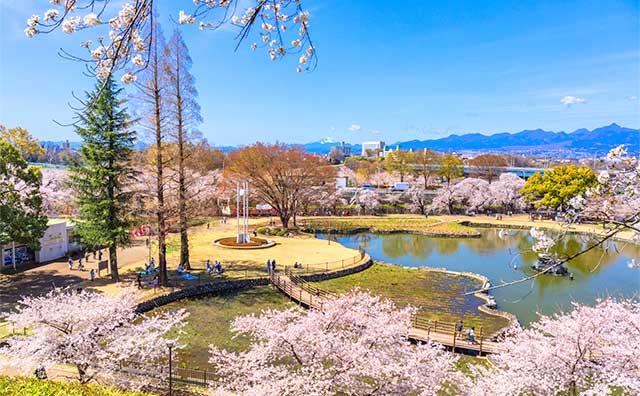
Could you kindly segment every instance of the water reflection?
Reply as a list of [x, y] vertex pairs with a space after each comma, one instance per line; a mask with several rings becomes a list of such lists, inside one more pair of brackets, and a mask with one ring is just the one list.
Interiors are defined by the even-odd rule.
[[[436, 238], [411, 234], [389, 234], [375, 235], [370, 233], [336, 237], [337, 241], [349, 247], [363, 246], [374, 259], [405, 266], [416, 267], [426, 266], [443, 267], [458, 271], [469, 271], [485, 275], [495, 284], [512, 281], [534, 273], [531, 266], [537, 259], [537, 254], [531, 251], [533, 242], [528, 232], [523, 230], [506, 232], [494, 229], [481, 229], [481, 238]], [[574, 279], [568, 277], [540, 276], [531, 281], [492, 292], [501, 309], [515, 313], [524, 324], [536, 319], [536, 312], [551, 313], [560, 308], [566, 308], [574, 301], [592, 304], [596, 298], [608, 295], [635, 295], [640, 289], [640, 270], [629, 268], [626, 264], [633, 258], [640, 259], [640, 246], [618, 242], [609, 242], [602, 247], [596, 248], [570, 261], [567, 265]], [[592, 238], [576, 235], [565, 235], [553, 249], [563, 256], [569, 256], [593, 244]]]

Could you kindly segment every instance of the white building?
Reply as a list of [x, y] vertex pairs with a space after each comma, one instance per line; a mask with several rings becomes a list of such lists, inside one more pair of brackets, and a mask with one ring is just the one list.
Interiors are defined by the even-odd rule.
[[69, 250], [69, 229], [73, 226], [68, 226], [66, 220], [62, 219], [50, 219], [48, 223], [48, 227], [40, 241], [41, 248], [37, 251], [33, 252], [27, 246], [20, 244], [7, 244], [3, 246], [0, 252], [1, 260], [0, 270], [8, 269], [13, 267], [13, 252], [15, 252], [16, 267], [34, 262], [41, 263], [50, 261], [65, 257]]
[[371, 141], [367, 142], [363, 142], [362, 145], [362, 156], [365, 157], [369, 156], [367, 152], [384, 152], [385, 145], [385, 141]]

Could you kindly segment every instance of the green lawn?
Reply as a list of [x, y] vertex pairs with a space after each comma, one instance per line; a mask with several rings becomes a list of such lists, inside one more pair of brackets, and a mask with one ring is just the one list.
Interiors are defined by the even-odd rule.
[[250, 342], [248, 338], [242, 337], [233, 338], [233, 334], [230, 330], [230, 322], [237, 316], [253, 313], [257, 314], [266, 309], [284, 309], [294, 305], [285, 295], [270, 287], [265, 286], [245, 289], [237, 292], [231, 292], [199, 299], [186, 300], [170, 304], [159, 309], [162, 310], [184, 308], [190, 313], [184, 333], [178, 335], [181, 343], [185, 344], [186, 348], [178, 353], [178, 360], [190, 368], [206, 367], [208, 360], [208, 348], [210, 344], [229, 350], [237, 351], [247, 348]]
[[473, 325], [478, 333], [481, 326], [487, 335], [507, 325], [508, 321], [502, 318], [488, 315], [476, 310], [482, 301], [472, 296], [463, 296], [464, 292], [475, 289], [481, 286], [477, 280], [471, 278], [438, 272], [433, 272], [416, 269], [409, 269], [393, 265], [377, 263], [369, 269], [352, 275], [316, 283], [319, 287], [338, 293], [347, 291], [357, 287], [383, 297], [389, 298], [400, 305], [410, 304], [421, 309], [420, 314], [429, 319], [456, 322], [462, 318], [465, 327]]
[[371, 217], [362, 217], [360, 218], [309, 218], [300, 220], [300, 224], [303, 229], [308, 228], [323, 232], [349, 232], [366, 229], [372, 232], [393, 232], [398, 231], [417, 232], [436, 235], [465, 236], [473, 236], [478, 235], [478, 231], [471, 227], [461, 225], [456, 222], [445, 222], [439, 223], [439, 220], [428, 218], [405, 218], [391, 217], [387, 218]]
[[95, 385], [81, 385], [77, 383], [67, 383], [51, 381], [38, 380], [29, 378], [0, 376], [0, 396], [99, 396], [151, 396], [151, 393], [139, 392], [121, 391], [111, 388], [107, 388]]

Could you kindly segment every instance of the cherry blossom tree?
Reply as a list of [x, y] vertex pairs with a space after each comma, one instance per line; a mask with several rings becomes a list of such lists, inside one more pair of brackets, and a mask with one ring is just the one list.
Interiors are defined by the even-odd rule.
[[41, 168], [42, 176], [42, 184], [40, 190], [43, 200], [43, 205], [44, 209], [49, 216], [62, 215], [69, 215], [73, 214], [74, 210], [71, 199], [73, 193], [67, 185], [68, 179], [68, 172], [66, 169], [50, 168], [45, 167]]
[[637, 350], [640, 333], [640, 305], [637, 300], [616, 300], [608, 298], [597, 302], [594, 307], [576, 304], [571, 312], [541, 317], [526, 330], [518, 329], [503, 341], [508, 352], [492, 355], [492, 367], [474, 365], [475, 379], [465, 392], [471, 396], [492, 395], [518, 396], [531, 395], [543, 396], [574, 395], [640, 394], [640, 356]]
[[413, 211], [417, 211], [421, 214], [425, 216], [427, 215], [428, 204], [429, 200], [427, 196], [427, 191], [422, 184], [412, 184], [409, 188], [406, 194], [411, 203], [411, 207]]
[[29, 374], [35, 367], [50, 367], [56, 364], [73, 365], [77, 371], [77, 378], [82, 384], [98, 378], [112, 380], [127, 387], [140, 386], [153, 380], [152, 375], [137, 379], [126, 367], [133, 365], [147, 373], [160, 373], [161, 362], [169, 344], [175, 344], [176, 340], [165, 338], [168, 332], [182, 327], [187, 314], [184, 310], [174, 310], [147, 316], [135, 313], [139, 295], [133, 287], [127, 287], [112, 295], [85, 291], [64, 291], [56, 288], [44, 296], [36, 297], [23, 297], [15, 312], [8, 314], [5, 318], [19, 328], [29, 328], [29, 334], [9, 337], [0, 352], [19, 362], [18, 368]]
[[466, 211], [476, 211], [481, 210], [488, 206], [491, 202], [491, 196], [488, 182], [484, 180], [476, 178], [467, 178], [455, 184], [449, 184], [439, 189], [433, 199], [431, 207], [435, 210], [441, 210], [446, 209], [449, 214], [454, 213], [454, 207], [459, 206], [464, 207]]
[[507, 211], [517, 211], [523, 209], [525, 205], [521, 192], [520, 192], [526, 183], [523, 179], [512, 173], [501, 173], [497, 181], [490, 184], [489, 189], [492, 205], [500, 207]]
[[211, 359], [219, 380], [213, 384], [216, 392], [247, 395], [393, 395], [440, 395], [446, 384], [457, 384], [461, 376], [454, 368], [454, 356], [432, 343], [412, 345], [407, 338], [411, 327], [411, 317], [416, 311], [409, 307], [398, 309], [392, 302], [355, 290], [325, 304], [323, 311], [294, 308], [283, 311], [269, 310], [261, 314], [238, 317], [232, 323], [233, 332], [254, 339], [248, 351], [234, 353], [210, 345]]
[[363, 189], [358, 189], [350, 202], [350, 205], [358, 206], [359, 210], [361, 210], [364, 215], [369, 211], [373, 211], [379, 204], [379, 199], [378, 195], [375, 191], [371, 190]]
[[[84, 30], [95, 31], [95, 40], [87, 40], [80, 44], [86, 54], [78, 55], [63, 51], [66, 58], [86, 63], [89, 70], [105, 81], [116, 70], [126, 70], [121, 79], [124, 84], [136, 81], [137, 74], [147, 66], [152, 35], [149, 27], [154, 21], [154, 0], [133, 0], [124, 3], [113, 0], [50, 0], [51, 7], [42, 14], [34, 14], [26, 21], [25, 35], [32, 37], [59, 29], [68, 34]], [[309, 70], [316, 66], [315, 50], [308, 31], [309, 23], [309, 12], [303, 9], [300, 0], [251, 0], [248, 7], [242, 8], [246, 3], [236, 0], [183, 0], [175, 3], [176, 13], [173, 17], [180, 24], [198, 26], [200, 30], [213, 30], [228, 26], [237, 27], [239, 44], [250, 35], [252, 27], [260, 26], [257, 40], [250, 45], [252, 49], [265, 49], [269, 57], [274, 61], [286, 55], [299, 55], [297, 71]], [[188, 7], [191, 11], [186, 12], [179, 7]]]

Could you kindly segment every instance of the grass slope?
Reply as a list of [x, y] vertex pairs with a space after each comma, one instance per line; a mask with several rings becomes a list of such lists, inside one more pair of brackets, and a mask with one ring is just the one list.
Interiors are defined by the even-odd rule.
[[187, 346], [178, 353], [178, 360], [190, 368], [206, 367], [208, 360], [208, 345], [212, 345], [229, 350], [238, 351], [249, 347], [250, 340], [245, 337], [234, 337], [230, 329], [230, 323], [236, 316], [245, 315], [253, 313], [258, 314], [263, 310], [272, 309], [285, 309], [294, 305], [286, 296], [272, 288], [267, 286], [245, 289], [240, 291], [225, 293], [219, 295], [198, 299], [185, 300], [164, 306], [160, 310], [184, 308], [190, 313], [183, 334], [177, 334], [181, 343]]
[[429, 319], [456, 322], [462, 318], [465, 327], [473, 325], [478, 333], [480, 326], [484, 329], [485, 333], [491, 333], [507, 325], [508, 321], [503, 318], [491, 316], [478, 311], [477, 307], [482, 304], [481, 300], [471, 296], [464, 296], [463, 293], [481, 286], [476, 280], [466, 277], [437, 272], [426, 271], [418, 269], [409, 269], [393, 265], [377, 263], [368, 270], [348, 276], [315, 283], [320, 287], [338, 293], [347, 291], [357, 287], [383, 297], [388, 298], [400, 305], [410, 304], [421, 309], [421, 315]]
[[386, 218], [374, 217], [360, 217], [358, 218], [309, 218], [301, 220], [301, 228], [324, 232], [350, 232], [368, 230], [381, 233], [390, 232], [416, 232], [435, 235], [464, 236], [477, 236], [478, 232], [474, 228], [461, 225], [454, 221], [444, 222], [429, 218], [408, 218], [390, 217]]

